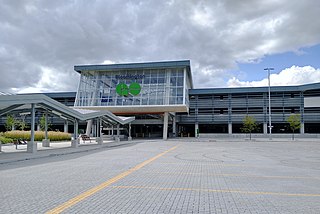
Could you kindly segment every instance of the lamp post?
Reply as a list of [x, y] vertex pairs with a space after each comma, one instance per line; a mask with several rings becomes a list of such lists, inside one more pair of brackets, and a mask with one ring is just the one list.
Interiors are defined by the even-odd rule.
[[272, 140], [272, 133], [271, 118], [271, 95], [269, 94], [271, 94], [270, 90], [271, 92], [270, 87], [270, 71], [275, 69], [273, 68], [266, 68], [263, 70], [267, 70], [268, 72], [268, 94], [269, 110], [269, 140]]

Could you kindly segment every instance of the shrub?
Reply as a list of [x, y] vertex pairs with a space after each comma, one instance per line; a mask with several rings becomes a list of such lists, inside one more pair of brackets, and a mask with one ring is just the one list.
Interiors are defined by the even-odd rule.
[[[6, 138], [10, 138], [14, 140], [20, 139], [29, 140], [30, 142], [31, 136], [31, 132], [29, 131], [20, 131], [16, 130], [14, 131], [8, 131], [3, 134]], [[71, 140], [71, 134], [62, 132], [58, 132], [50, 131], [48, 133], [48, 139], [50, 139], [50, 141], [56, 141]], [[35, 141], [42, 141], [44, 138], [45, 140], [45, 132], [43, 131], [35, 131]]]
[[0, 141], [2, 144], [11, 143], [13, 142], [13, 139], [4, 137], [5, 136], [0, 136]]

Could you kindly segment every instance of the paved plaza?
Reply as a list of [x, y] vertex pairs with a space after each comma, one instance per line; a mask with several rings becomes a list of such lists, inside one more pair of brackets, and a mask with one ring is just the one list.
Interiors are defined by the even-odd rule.
[[249, 141], [198, 139], [191, 138], [164, 141], [160, 140], [127, 142], [117, 146], [83, 150], [82, 152], [56, 153], [56, 155], [39, 156], [32, 159], [0, 163], [0, 196], [1, 202], [0, 213], [166, 213], [299, 213], [320, 213], [320, 142], [307, 140], [299, 141], [271, 141], [265, 140]]

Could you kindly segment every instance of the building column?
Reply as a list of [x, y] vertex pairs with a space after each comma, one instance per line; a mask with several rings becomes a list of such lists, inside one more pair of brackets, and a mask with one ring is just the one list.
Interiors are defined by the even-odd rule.
[[232, 123], [228, 123], [228, 134], [232, 134]]
[[300, 128], [300, 134], [304, 134], [305, 133], [304, 130], [305, 132], [304, 127], [304, 123], [301, 123]]
[[265, 135], [268, 134], [268, 124], [267, 123], [263, 123], [263, 132]]
[[78, 120], [76, 119], [74, 119], [74, 131], [73, 140], [71, 142], [71, 147], [73, 148], [77, 148], [80, 141], [80, 139], [78, 139]]
[[42, 140], [42, 146], [45, 147], [50, 147], [50, 139], [48, 139], [48, 114], [46, 110], [45, 115], [45, 139]]
[[96, 143], [97, 141], [98, 145], [102, 145], [103, 144], [103, 140], [101, 132], [102, 122], [101, 118], [97, 118], [97, 132]]
[[37, 143], [34, 142], [35, 132], [35, 104], [33, 104], [35, 103], [31, 104], [31, 128], [30, 126], [31, 130], [31, 139], [27, 144], [27, 152], [29, 153], [33, 153], [37, 152]]
[[195, 123], [195, 137], [199, 137], [199, 132], [200, 134], [199, 130], [199, 127], [198, 123]]
[[87, 121], [86, 132], [85, 134], [88, 136], [90, 136], [91, 133], [93, 120], [92, 119]]
[[91, 131], [92, 129], [92, 136], [94, 137], [98, 137], [96, 136], [97, 132], [96, 127], [97, 129], [96, 123], [97, 121], [95, 120], [97, 119], [93, 120], [92, 127]]
[[129, 125], [128, 130], [128, 141], [131, 141], [132, 140], [131, 133], [131, 123], [129, 123], [128, 127]]
[[111, 125], [111, 135], [114, 140], [114, 125]]
[[120, 124], [117, 124], [117, 130], [116, 141], [120, 141]]
[[163, 129], [163, 139], [166, 140], [167, 140], [168, 128], [168, 112], [165, 112], [164, 114]]
[[66, 119], [64, 122], [64, 132], [67, 133], [68, 133], [68, 121]]
[[176, 137], [177, 135], [176, 129], [177, 131], [176, 124], [176, 115], [174, 112], [172, 123], [173, 133], [173, 137]]

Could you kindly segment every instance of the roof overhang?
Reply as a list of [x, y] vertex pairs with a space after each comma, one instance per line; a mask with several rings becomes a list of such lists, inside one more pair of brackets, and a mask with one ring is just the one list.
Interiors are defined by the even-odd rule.
[[111, 123], [118, 124], [126, 124], [134, 120], [134, 117], [124, 119], [115, 115], [111, 112], [106, 109], [100, 110], [97, 109], [93, 111], [85, 111], [72, 108], [74, 107], [69, 107], [57, 101], [56, 101], [49, 97], [42, 94], [34, 94], [32, 95], [28, 94], [20, 95], [4, 95], [0, 96], [0, 116], [16, 109], [22, 110], [27, 108], [31, 108], [31, 104], [35, 104], [37, 108], [43, 109], [48, 112], [57, 115], [62, 118], [70, 120], [75, 120], [75, 119], [83, 121], [96, 118], [101, 118]]
[[179, 60], [175, 61], [166, 61], [154, 62], [132, 63], [115, 64], [93, 65], [78, 65], [74, 66], [74, 70], [79, 73], [93, 71], [116, 71], [123, 70], [127, 71], [127, 70], [148, 69], [153, 69], [174, 68], [186, 68], [187, 73], [190, 79], [191, 88], [193, 88], [193, 83], [191, 69], [190, 60]]
[[76, 107], [80, 109], [101, 110], [99, 111], [106, 110], [111, 112], [114, 114], [122, 115], [129, 114], [157, 114], [167, 112], [188, 112], [188, 107], [185, 105], [152, 105], [154, 106], [146, 105], [142, 105], [138, 106], [86, 106]]

